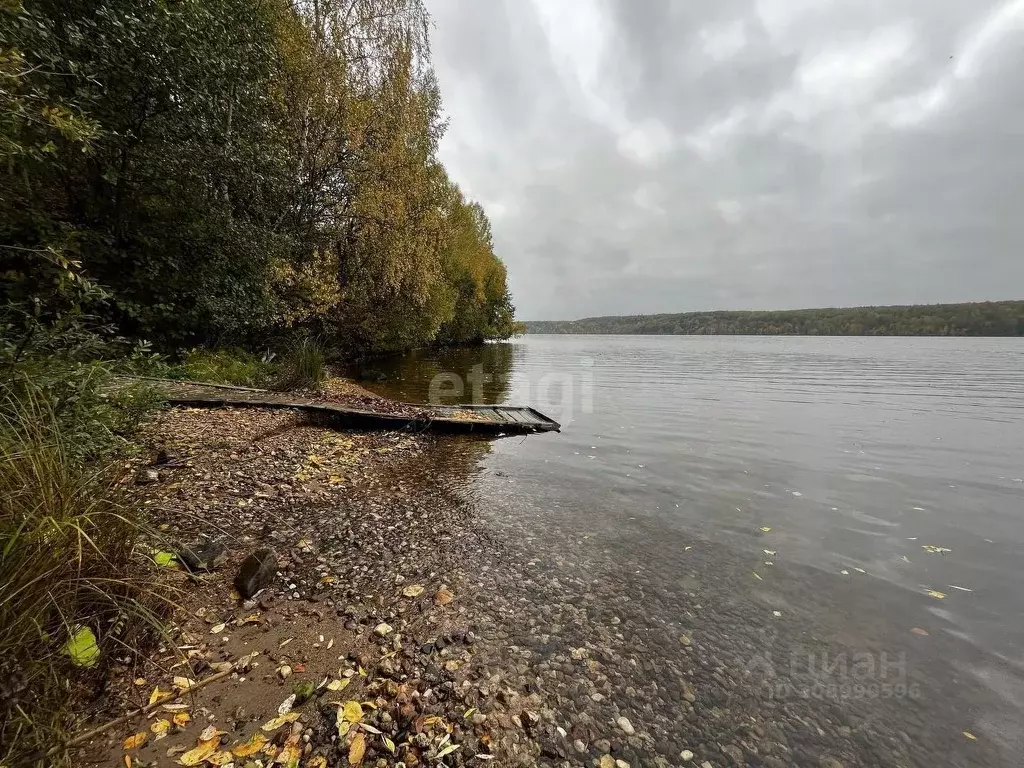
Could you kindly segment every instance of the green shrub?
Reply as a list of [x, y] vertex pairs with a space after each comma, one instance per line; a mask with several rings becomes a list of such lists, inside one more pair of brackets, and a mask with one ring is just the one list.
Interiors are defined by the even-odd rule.
[[311, 389], [320, 385], [326, 377], [326, 364], [324, 348], [317, 342], [310, 339], [305, 339], [293, 347], [287, 354], [282, 361], [280, 374], [277, 380], [275, 388], [282, 390]]
[[238, 349], [192, 349], [186, 355], [183, 363], [171, 369], [170, 375], [175, 378], [223, 384], [260, 388], [268, 386], [273, 380], [277, 367], [264, 356]]

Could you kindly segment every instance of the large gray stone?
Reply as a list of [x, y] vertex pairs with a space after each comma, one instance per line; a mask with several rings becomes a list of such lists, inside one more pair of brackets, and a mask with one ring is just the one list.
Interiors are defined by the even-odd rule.
[[220, 541], [202, 537], [195, 546], [182, 548], [176, 555], [179, 562], [187, 569], [192, 572], [203, 571], [210, 571], [221, 565], [227, 554], [225, 545]]
[[234, 581], [235, 586], [243, 599], [249, 598], [273, 582], [278, 566], [277, 554], [272, 549], [262, 549], [250, 554], [241, 565]]

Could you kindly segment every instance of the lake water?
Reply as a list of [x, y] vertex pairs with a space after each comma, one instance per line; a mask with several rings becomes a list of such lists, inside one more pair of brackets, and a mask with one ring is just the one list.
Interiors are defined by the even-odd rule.
[[685, 541], [705, 541], [730, 568], [717, 588], [749, 591], [766, 605], [782, 605], [788, 632], [817, 632], [850, 648], [899, 648], [912, 670], [927, 670], [924, 710], [892, 709], [889, 718], [909, 717], [908, 733], [925, 717], [946, 718], [938, 730], [952, 733], [937, 765], [1017, 765], [1024, 723], [1024, 341], [1014, 339], [585, 336], [528, 336], [515, 342], [441, 353], [419, 353], [379, 365], [391, 378], [373, 388], [407, 401], [503, 402], [534, 406], [562, 422], [562, 433], [496, 441], [471, 480], [473, 493], [493, 529], [526, 544], [525, 556], [541, 559], [572, 541], [594, 537], [609, 560], [637, 562], [636, 574], [656, 569], [659, 588], [670, 592], [696, 573]]

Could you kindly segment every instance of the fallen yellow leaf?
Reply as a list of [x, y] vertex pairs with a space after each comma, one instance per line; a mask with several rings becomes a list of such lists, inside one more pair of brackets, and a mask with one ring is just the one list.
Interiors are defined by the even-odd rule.
[[148, 738], [148, 733], [142, 731], [131, 736], [125, 739], [123, 743], [123, 749], [128, 750], [135, 749], [141, 746]]
[[163, 694], [157, 686], [152, 692], [149, 698], [149, 705], [152, 706]]
[[290, 737], [282, 749], [275, 758], [275, 762], [280, 765], [285, 766], [285, 768], [298, 768], [302, 753], [302, 747], [298, 742], [298, 738], [292, 738]]
[[296, 711], [292, 711], [271, 720], [266, 723], [262, 726], [262, 730], [268, 732], [276, 730], [286, 724], [294, 722], [299, 718], [300, 713]]
[[403, 590], [403, 594], [405, 597], [412, 598], [417, 597], [424, 592], [424, 587], [421, 585], [409, 585]]
[[351, 678], [347, 678], [342, 680], [332, 680], [327, 686], [327, 690], [334, 692], [338, 692], [343, 690], [351, 683]]
[[307, 764], [307, 768], [327, 768], [327, 761], [325, 757], [318, 755], [310, 759]]
[[173, 678], [173, 686], [183, 691], [188, 691], [191, 687], [195, 685], [195, 681], [185, 677], [179, 676]]
[[150, 731], [156, 735], [158, 740], [159, 739], [166, 736], [171, 724], [167, 719], [159, 719], [150, 726]]
[[197, 746], [183, 754], [179, 760], [180, 764], [184, 766], [197, 766], [207, 761], [207, 758], [214, 753], [219, 745], [219, 738], [206, 741], [200, 740]]
[[769, 526], [764, 526], [760, 528], [761, 531], [766, 533], [771, 531], [773, 529]]
[[217, 738], [226, 733], [223, 731], [218, 729], [213, 725], [208, 725], [202, 732], [199, 738], [203, 741], [208, 741]]
[[183, 727], [187, 725], [191, 720], [191, 715], [187, 712], [180, 712], [173, 715], [172, 720], [174, 724], [179, 727]]
[[249, 742], [235, 746], [230, 751], [237, 757], [247, 757], [252, 755], [259, 751], [268, 743], [268, 739], [257, 731], [252, 737]]
[[353, 739], [349, 746], [348, 761], [350, 765], [354, 766], [360, 764], [364, 756], [366, 747], [365, 737], [362, 733], [358, 733]]
[[222, 766], [234, 763], [234, 757], [230, 751], [221, 750], [215, 752], [207, 758], [207, 763], [216, 766]]
[[970, 740], [975, 741], [977, 740], [977, 737], [971, 733], [964, 730], [963, 735]]
[[947, 598], [945, 594], [936, 590], [928, 590], [926, 593], [927, 595], [937, 599], [943, 599]]
[[343, 720], [350, 723], [359, 723], [362, 719], [364, 715], [362, 707], [358, 701], [350, 700], [345, 703], [343, 708], [342, 717]]
[[443, 606], [449, 604], [454, 599], [454, 595], [451, 591], [444, 587], [442, 587], [437, 592], [435, 596], [435, 600], [437, 604]]

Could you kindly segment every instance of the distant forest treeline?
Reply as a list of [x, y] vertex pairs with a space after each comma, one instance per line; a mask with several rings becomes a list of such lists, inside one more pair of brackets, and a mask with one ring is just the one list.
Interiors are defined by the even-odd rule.
[[776, 311], [725, 311], [587, 318], [573, 321], [533, 321], [525, 323], [528, 333], [541, 334], [761, 335], [972, 336], [1024, 336], [1024, 301], [994, 302], [934, 305], [813, 309]]

